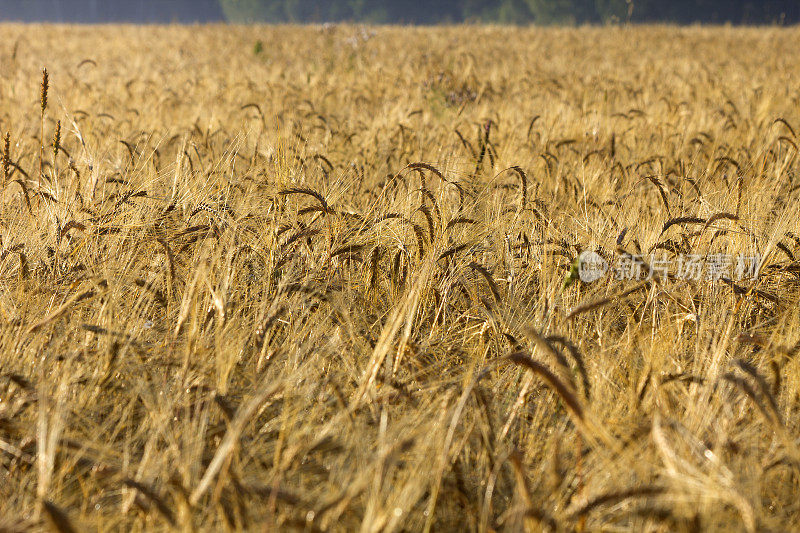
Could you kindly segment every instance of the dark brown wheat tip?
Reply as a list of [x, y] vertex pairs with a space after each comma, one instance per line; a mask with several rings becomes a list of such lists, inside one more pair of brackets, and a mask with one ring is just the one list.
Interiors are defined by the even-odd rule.
[[572, 358], [574, 360], [577, 371], [581, 378], [586, 400], [591, 400], [591, 386], [583, 357], [578, 347], [565, 337], [555, 335], [546, 337], [544, 340], [552, 346], [557, 344], [561, 345]]
[[61, 120], [57, 120], [53, 141], [53, 151], [54, 161], [57, 156], [60, 149], [61, 137]]
[[518, 351], [507, 356], [513, 363], [530, 371], [541, 378], [560, 398], [578, 421], [583, 422], [584, 418], [583, 407], [570, 388], [565, 385], [559, 378], [544, 365], [532, 359], [527, 352], [522, 351]]
[[49, 75], [45, 67], [42, 71], [41, 96], [40, 100], [41, 106], [41, 111], [42, 115], [44, 115], [48, 102], [49, 79]]
[[468, 266], [483, 276], [486, 281], [495, 300], [498, 304], [502, 304], [502, 297], [498, 287], [490, 272], [486, 268], [479, 264], [475, 262], [471, 262]]
[[781, 422], [776, 413], [770, 410], [764, 402], [762, 398], [747, 380], [730, 372], [723, 374], [722, 379], [730, 383], [751, 399], [758, 410], [767, 422], [775, 426], [780, 426]]
[[663, 495], [667, 490], [665, 487], [650, 485], [625, 490], [608, 492], [597, 496], [578, 509], [571, 513], [571, 518], [577, 518], [585, 515], [594, 509], [606, 505], [610, 505], [617, 504], [624, 501], [634, 499], [648, 498]]
[[620, 300], [642, 290], [650, 288], [651, 280], [647, 280], [633, 287], [610, 296], [601, 298], [597, 300], [575, 306], [568, 314], [566, 319], [570, 320], [581, 314], [606, 305], [616, 300]]
[[7, 181], [10, 175], [10, 134], [11, 133], [7, 132], [4, 138], [3, 161], [3, 169], [4, 181]]
[[44, 511], [46, 521], [52, 531], [55, 531], [59, 533], [74, 533], [77, 531], [70, 521], [66, 513], [52, 502], [46, 500], [42, 502], [42, 507]]
[[762, 398], [767, 401], [766, 405], [773, 418], [778, 424], [783, 425], [783, 421], [778, 406], [777, 401], [766, 379], [759, 373], [757, 368], [748, 362], [741, 359], [737, 359], [734, 364], [751, 377], [757, 386]]
[[171, 526], [176, 527], [176, 522], [175, 517], [173, 512], [163, 498], [156, 491], [142, 483], [126, 477], [121, 481], [124, 485], [135, 490], [144, 497], [147, 501], [152, 503], [158, 512]]

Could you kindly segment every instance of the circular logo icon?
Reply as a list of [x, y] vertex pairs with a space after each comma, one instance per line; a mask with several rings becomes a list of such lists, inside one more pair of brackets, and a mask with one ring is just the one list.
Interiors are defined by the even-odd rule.
[[585, 283], [589, 283], [597, 280], [604, 276], [608, 270], [608, 264], [602, 256], [595, 252], [591, 251], [584, 251], [578, 256], [579, 262], [578, 271], [580, 279]]

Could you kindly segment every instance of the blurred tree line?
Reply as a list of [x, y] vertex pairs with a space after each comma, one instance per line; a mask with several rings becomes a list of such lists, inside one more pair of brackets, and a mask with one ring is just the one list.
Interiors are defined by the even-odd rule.
[[656, 21], [687, 23], [693, 22], [751, 24], [796, 23], [800, 20], [800, 2], [796, 0], [329, 0], [322, 2], [315, 0], [219, 0], [227, 19], [234, 22], [258, 21], [273, 22], [318, 22], [357, 21], [381, 23], [412, 23], [425, 24], [488, 21], [507, 23], [569, 24], [600, 23], [619, 21], [645, 22]]
[[565, 24], [602, 23], [620, 21], [690, 23], [694, 22], [747, 24], [800, 23], [800, 0], [0, 0], [0, 20], [71, 22], [134, 22], [138, 23], [207, 22], [226, 19], [235, 22], [259, 21], [268, 22], [321, 22], [358, 21], [380, 23], [406, 23], [429, 24], [485, 21], [490, 22], [528, 24]]

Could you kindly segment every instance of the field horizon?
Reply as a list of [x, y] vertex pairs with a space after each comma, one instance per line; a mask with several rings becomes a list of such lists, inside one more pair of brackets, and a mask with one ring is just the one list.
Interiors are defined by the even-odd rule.
[[3, 154], [0, 237], [0, 529], [9, 531], [280, 530], [313, 531], [736, 531], [789, 530], [800, 521], [800, 366], [800, 260], [798, 129], [800, 125], [800, 28], [656, 25], [526, 28], [485, 25], [418, 27], [353, 25], [289, 26], [1, 25], [0, 143]]

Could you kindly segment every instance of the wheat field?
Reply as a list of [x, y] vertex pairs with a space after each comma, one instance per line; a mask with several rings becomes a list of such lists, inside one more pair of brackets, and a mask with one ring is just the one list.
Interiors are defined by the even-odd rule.
[[[337, 26], [297, 27], [89, 27], [3, 25], [0, 43], [0, 133], [4, 137], [0, 251], [0, 525], [3, 531], [287, 530], [302, 531], [783, 531], [799, 523], [800, 427], [799, 207], [800, 29], [666, 26], [534, 29], [480, 26], [425, 28]], [[760, 257], [750, 276], [685, 277], [675, 270], [685, 256]], [[637, 261], [642, 277], [611, 276], [583, 282], [580, 254], [590, 250], [609, 263]], [[656, 270], [654, 256], [671, 266]]]

